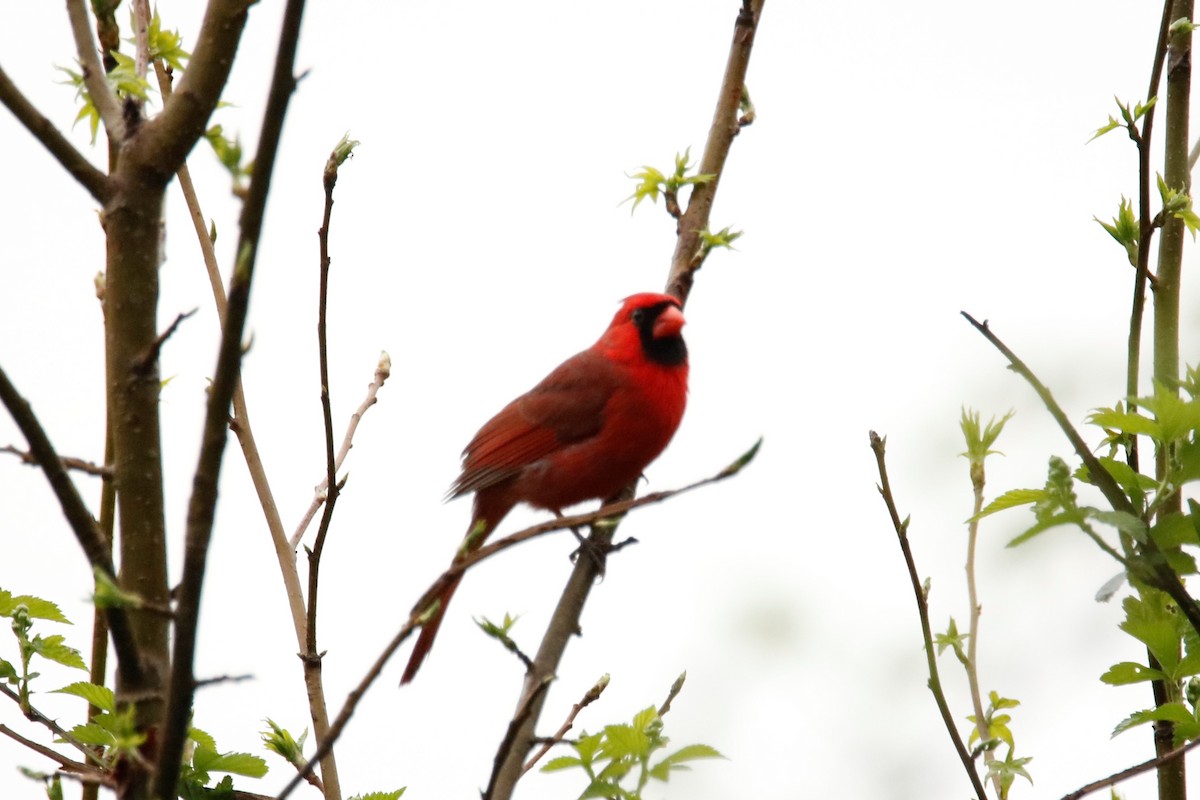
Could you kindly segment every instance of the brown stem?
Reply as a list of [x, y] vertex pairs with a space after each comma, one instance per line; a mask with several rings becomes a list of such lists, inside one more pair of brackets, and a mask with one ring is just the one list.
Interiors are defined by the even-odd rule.
[[979, 800], [987, 800], [985, 791], [970, 754], [957, 730], [940, 682], [929, 619], [926, 595], [917, 571], [907, 536], [907, 521], [902, 521], [896, 507], [886, 469], [885, 452], [886, 440], [871, 430], [870, 443], [876, 459], [880, 480], [879, 490], [884, 500], [903, 553], [917, 604], [930, 677], [929, 684], [945, 726]]
[[[1134, 399], [1139, 396], [1140, 357], [1146, 286], [1148, 281], [1150, 244], [1156, 228], [1151, 209], [1151, 136], [1157, 103], [1148, 109], [1143, 117], [1141, 130], [1135, 140], [1138, 151], [1139, 177], [1139, 230], [1138, 253], [1127, 350], [1126, 396], [1129, 400], [1130, 414], [1136, 410]], [[1173, 0], [1165, 0], [1161, 20], [1146, 100], [1157, 95], [1166, 53]], [[1139, 470], [1137, 437], [1132, 437], [1127, 450], [1127, 462], [1135, 471]]]
[[735, 24], [734, 34], [713, 120], [698, 169], [700, 173], [714, 175], [713, 180], [693, 186], [686, 210], [678, 222], [678, 237], [665, 290], [685, 303], [691, 289], [695, 271], [699, 266], [696, 257], [700, 250], [701, 232], [708, 229], [710, 213], [732, 142], [742, 127], [739, 109], [745, 86], [745, 79], [757, 28], [765, 0], [744, 0]]
[[[342, 486], [337, 480], [328, 371], [327, 320], [328, 287], [330, 260], [328, 246], [328, 238], [333, 202], [333, 192], [337, 178], [337, 160], [331, 155], [324, 172], [325, 201], [322, 224], [319, 230], [319, 270], [318, 347], [320, 382], [320, 395], [325, 443], [327, 496], [322, 517], [314, 544], [308, 555], [308, 596], [306, 641], [303, 659], [306, 680], [312, 697], [314, 688], [322, 685], [322, 654], [317, 651], [317, 616], [320, 561], [336, 503]], [[331, 747], [321, 761], [322, 775], [327, 800], [340, 800], [340, 787]], [[319, 746], [329, 739], [329, 720], [325, 703], [309, 703], [316, 741]]]
[[[174, 797], [195, 688], [194, 663], [200, 599], [217, 498], [217, 484], [225, 446], [230, 404], [239, 379], [243, 337], [264, 212], [286, 112], [295, 84], [293, 72], [305, 0], [289, 0], [286, 6], [252, 179], [241, 219], [240, 233], [218, 358], [210, 388], [200, 454], [188, 509], [183, 578], [179, 589], [172, 670], [170, 677], [167, 712], [163, 728], [154, 786], [156, 797]], [[209, 8], [192, 64], [200, 55], [201, 47], [215, 48], [210, 22], [213, 6]], [[171, 108], [178, 105], [181, 95], [186, 96], [194, 70], [189, 68], [172, 98]], [[172, 131], [172, 121], [164, 121], [164, 134]], [[164, 120], [170, 112], [169, 106], [155, 121]], [[244, 7], [236, 24], [244, 24]], [[172, 172], [183, 162], [184, 150]], [[194, 80], [204, 87], [204, 76]]]
[[98, 169], [61, 134], [48, 118], [42, 115], [11, 81], [6, 73], [0, 67], [0, 101], [59, 163], [68, 173], [100, 203], [105, 203], [111, 198], [113, 191], [108, 176]]

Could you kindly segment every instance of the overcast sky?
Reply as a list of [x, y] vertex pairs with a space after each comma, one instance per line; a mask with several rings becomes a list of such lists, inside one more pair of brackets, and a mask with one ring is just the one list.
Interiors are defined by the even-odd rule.
[[[1032, 394], [958, 314], [983, 317], [1053, 388], [1074, 420], [1121, 398], [1132, 273], [1122, 252], [1096, 224], [1136, 191], [1136, 152], [1120, 131], [1087, 145], [1120, 99], [1144, 100], [1159, 12], [1155, 5], [1099, 0], [1047, 3], [769, 3], [763, 17], [748, 77], [759, 120], [735, 141], [711, 221], [746, 231], [735, 250], [710, 257], [686, 310], [693, 372], [688, 413], [673, 445], [647, 472], [647, 489], [671, 488], [714, 473], [764, 436], [760, 458], [738, 478], [631, 516], [621, 530], [641, 541], [613, 558], [548, 700], [541, 730], [550, 732], [601, 673], [613, 676], [609, 691], [576, 721], [590, 731], [659, 702], [682, 669], [689, 681], [665, 723], [675, 745], [704, 741], [728, 755], [647, 794], [648, 798], [963, 797], [970, 791], [928, 691], [916, 611], [901, 556], [878, 495], [868, 430], [887, 434], [892, 479], [922, 574], [931, 576], [934, 625], [968, 616], [963, 571], [970, 486], [957, 425], [961, 406], [1016, 415], [989, 466], [989, 494], [1043, 483], [1047, 456], [1070, 451]], [[322, 565], [321, 619], [326, 685], [334, 711], [453, 553], [470, 514], [467, 502], [441, 503], [465, 442], [492, 413], [600, 334], [622, 296], [663, 286], [675, 235], [662, 206], [622, 204], [642, 164], [668, 169], [677, 150], [703, 148], [738, 4], [732, 0], [628, 0], [586, 5], [533, 1], [516, 6], [487, 2], [310, 4], [298, 64], [306, 73], [289, 111], [254, 289], [245, 380], [251, 418], [287, 527], [299, 520], [323, 471], [315, 329], [322, 164], [343, 131], [363, 143], [337, 184], [330, 297], [331, 392], [338, 431], [363, 397], [381, 348], [391, 352], [394, 374], [360, 428]], [[1055, 797], [1153, 754], [1148, 730], [1109, 739], [1119, 720], [1152, 702], [1146, 687], [1112, 689], [1097, 680], [1110, 664], [1145, 654], [1116, 628], [1121, 609], [1092, 599], [1118, 568], [1075, 531], [1056, 530], [1015, 551], [1003, 544], [1029, 522], [1025, 511], [988, 519], [979, 549], [982, 686], [1021, 700], [1011, 727], [1036, 783], [1012, 796]], [[532, 651], [568, 573], [573, 540], [566, 533], [515, 549], [468, 574], [418, 681], [399, 691], [400, 657], [368, 695], [337, 750], [346, 793], [409, 787], [408, 798], [470, 797], [483, 784], [520, 688], [521, 665], [475, 629], [471, 617], [522, 614], [514, 636]], [[102, 460], [102, 335], [91, 281], [104, 262], [95, 204], [6, 113], [0, 111], [6, 190], [0, 194], [0, 363], [37, 410], [62, 453]], [[236, 442], [230, 444], [206, 588], [197, 674], [254, 674], [255, 680], [200, 691], [195, 720], [227, 750], [259, 751], [257, 731], [268, 716], [299, 734], [309, 719], [279, 572]], [[159, 322], [198, 307], [163, 350], [165, 466], [175, 574], [206, 386], [216, 356], [216, 315], [183, 203], [171, 187]], [[68, 639], [86, 648], [90, 574], [39, 473], [0, 459], [0, 588], [54, 598], [77, 623]], [[77, 108], [54, 67], [74, 62], [63, 4], [10, 3], [0, 30], [0, 64], [58, 127], [69, 130]], [[254, 147], [281, 4], [256, 4], [218, 122]], [[202, 144], [189, 160], [227, 268], [239, 209], [211, 152]], [[14, 769], [49, 764], [7, 743], [0, 745], [0, 795], [33, 798], [42, 792]], [[526, 776], [519, 797], [569, 798], [583, 788], [578, 775]], [[194, 44], [201, 3], [161, 3], [164, 22]], [[1194, 364], [1200, 329], [1195, 290], [1185, 279], [1182, 353]], [[942, 659], [956, 717], [970, 713], [960, 670]], [[83, 712], [77, 699], [38, 696], [46, 711], [70, 722]], [[271, 775], [246, 789], [274, 793], [291, 775], [270, 755]], [[0, 722], [39, 736], [9, 704]], [[23, 442], [6, 416], [0, 416], [0, 445]], [[1128, 783], [1127, 797], [1153, 797], [1152, 780]], [[78, 678], [47, 669], [46, 685]], [[504, 530], [539, 518], [522, 511]], [[92, 503], [100, 486], [79, 478]], [[88, 148], [84, 125], [70, 136]]]

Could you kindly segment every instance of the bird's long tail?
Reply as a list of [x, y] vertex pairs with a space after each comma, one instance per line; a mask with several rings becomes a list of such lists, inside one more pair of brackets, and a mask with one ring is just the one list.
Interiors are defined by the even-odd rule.
[[[477, 550], [516, 503], [506, 493], [484, 491], [476, 493], [473, 510], [471, 526], [468, 530], [467, 539], [455, 561], [464, 554]], [[415, 676], [429, 652], [445, 615], [447, 606], [462, 579], [463, 573], [459, 573], [437, 594], [438, 608], [428, 621], [424, 623], [401, 680], [401, 685], [409, 683]], [[422, 611], [432, 605], [432, 600], [418, 609]]]
[[433, 615], [423, 626], [401, 679], [401, 685], [409, 683], [414, 677], [431, 649], [441, 624], [445, 616], [447, 606], [462, 579], [462, 573], [451, 581], [436, 598], [440, 606]]

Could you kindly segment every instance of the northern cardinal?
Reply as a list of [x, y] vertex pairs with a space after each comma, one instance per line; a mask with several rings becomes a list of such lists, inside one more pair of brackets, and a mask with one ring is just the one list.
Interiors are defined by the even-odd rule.
[[[563, 362], [536, 386], [507, 405], [477, 432], [464, 451], [462, 472], [449, 489], [448, 499], [475, 492], [468, 542], [457, 559], [479, 547], [518, 502], [559, 513], [564, 508], [589, 500], [609, 500], [638, 478], [669, 443], [682, 419], [686, 402], [688, 369], [687, 350], [680, 332], [685, 323], [679, 300], [669, 295], [642, 292], [626, 299], [597, 343]], [[438, 610], [424, 625], [400, 683], [411, 682], [430, 649], [461, 576], [440, 592]]]

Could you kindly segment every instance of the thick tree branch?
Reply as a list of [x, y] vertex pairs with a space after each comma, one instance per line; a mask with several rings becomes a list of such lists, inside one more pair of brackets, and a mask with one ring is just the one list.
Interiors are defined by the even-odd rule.
[[[174, 646], [167, 707], [154, 784], [155, 794], [164, 798], [174, 796], [195, 688], [194, 663], [200, 599], [217, 498], [217, 484], [225, 445], [230, 403], [239, 380], [243, 335], [266, 202], [287, 108], [295, 85], [293, 71], [305, 0], [291, 0], [286, 4], [275, 65], [248, 195], [241, 219], [241, 227], [218, 359], [210, 391], [200, 453], [188, 513], [183, 579], [179, 589]], [[213, 37], [221, 33], [214, 19], [214, 9], [241, 10], [221, 19], [234, 31], [225, 33], [235, 46], [245, 18], [244, 3], [216, 2], [211, 3], [192, 62], [195, 66], [203, 47], [207, 58], [215, 57]], [[197, 88], [184, 91], [184, 85], [195, 70], [189, 69], [171, 103], [188, 103], [193, 92], [203, 95], [205, 77], [196, 78]], [[162, 129], [164, 135], [172, 139], [170, 123]], [[220, 81], [222, 86], [229, 67], [226, 63]], [[218, 85], [212, 93], [213, 104], [221, 89]], [[178, 152], [179, 164], [187, 152]]]
[[[122, 154], [122, 159], [131, 158], [137, 163], [153, 170], [164, 185], [184, 163], [184, 159], [200, 138], [227, 82], [253, 0], [210, 0], [188, 66], [160, 114], [142, 124], [132, 152]], [[256, 169], [264, 166], [256, 162]]]
[[886, 440], [871, 430], [870, 443], [876, 459], [880, 480], [879, 491], [884, 500], [905, 559], [918, 608], [929, 674], [929, 687], [934, 696], [943, 721], [978, 799], [987, 800], [986, 793], [969, 752], [958, 731], [941, 686], [929, 618], [926, 594], [919, 576], [907, 537], [907, 521], [902, 521], [896, 507], [887, 473], [885, 455]]
[[84, 188], [100, 203], [106, 203], [112, 196], [113, 190], [108, 177], [98, 169], [63, 136], [51, 122], [37, 110], [12, 82], [4, 70], [0, 67], [0, 101], [79, 184]]

